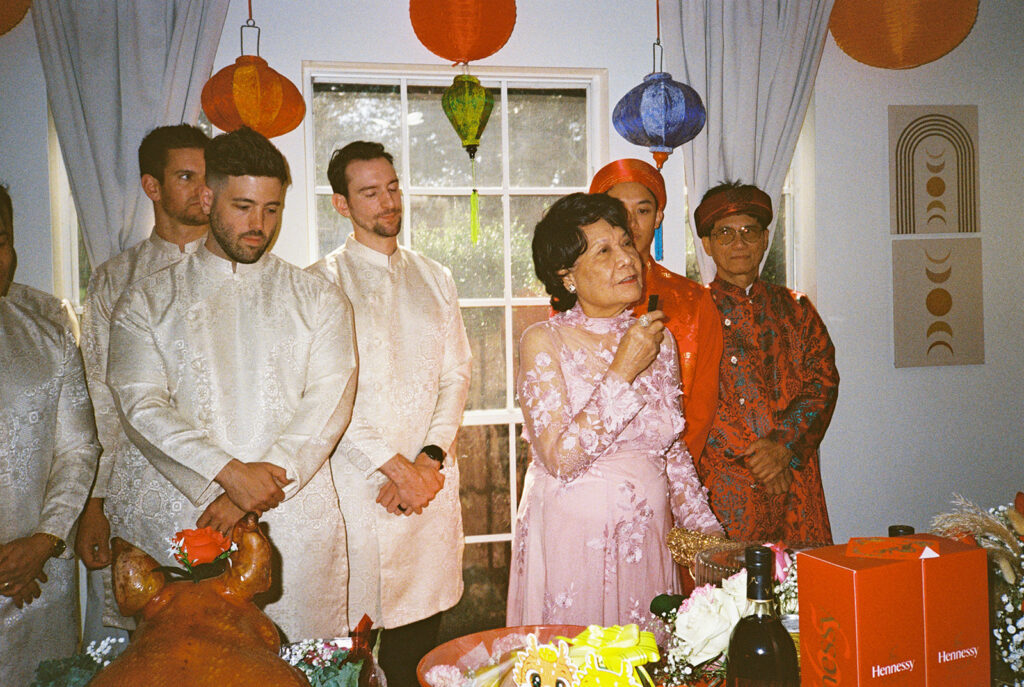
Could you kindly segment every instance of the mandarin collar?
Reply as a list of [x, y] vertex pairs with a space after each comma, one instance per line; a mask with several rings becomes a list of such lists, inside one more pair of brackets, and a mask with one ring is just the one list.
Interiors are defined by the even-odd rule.
[[373, 265], [390, 271], [395, 269], [401, 265], [404, 261], [404, 253], [400, 244], [391, 255], [387, 255], [365, 245], [356, 240], [353, 234], [349, 234], [346, 240], [345, 250], [352, 253], [356, 257]]
[[763, 282], [757, 277], [748, 288], [749, 290], [726, 281], [716, 276], [713, 282], [718, 290], [729, 296], [738, 299], [753, 299], [761, 295], [766, 291]]
[[243, 277], [261, 271], [268, 262], [269, 250], [263, 254], [260, 259], [251, 264], [235, 263], [214, 254], [206, 247], [205, 242], [194, 251], [196, 258], [205, 269], [227, 276], [234, 276]]
[[207, 237], [205, 234], [199, 238], [187, 243], [181, 248], [178, 244], [168, 241], [160, 236], [153, 230], [147, 240], [151, 243], [152, 246], [162, 253], [177, 255], [184, 254], [192, 254], [196, 252], [201, 245], [203, 245]]
[[630, 326], [635, 319], [631, 309], [627, 308], [617, 315], [605, 318], [589, 317], [583, 311], [578, 301], [571, 309], [555, 316], [561, 318], [567, 324], [579, 327], [587, 331], [599, 334], [606, 334], [614, 331], [622, 333]]

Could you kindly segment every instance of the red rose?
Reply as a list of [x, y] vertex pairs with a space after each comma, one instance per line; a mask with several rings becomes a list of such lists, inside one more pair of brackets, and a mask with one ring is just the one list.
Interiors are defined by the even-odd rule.
[[179, 553], [174, 554], [179, 563], [186, 565], [187, 556], [187, 564], [193, 566], [212, 562], [231, 547], [231, 540], [220, 532], [210, 527], [199, 529], [187, 529], [176, 533], [175, 540], [181, 542]]
[[1024, 492], [1018, 491], [1015, 498], [1014, 505], [1016, 511], [1024, 516]]

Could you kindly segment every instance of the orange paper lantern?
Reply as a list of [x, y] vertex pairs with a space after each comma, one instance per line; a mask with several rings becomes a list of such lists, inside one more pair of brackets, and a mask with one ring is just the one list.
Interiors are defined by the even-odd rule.
[[306, 106], [301, 94], [294, 84], [270, 67], [263, 58], [253, 55], [241, 55], [235, 63], [215, 73], [204, 86], [201, 96], [202, 107], [209, 120], [217, 127], [229, 133], [245, 125], [269, 138], [281, 135], [295, 129], [304, 118]]
[[4, 0], [4, 2], [0, 2], [0, 35], [5, 34], [19, 24], [25, 16], [31, 3], [31, 0]]
[[838, 46], [853, 59], [871, 66], [890, 69], [908, 69], [936, 60], [952, 51], [967, 37], [974, 25], [978, 10], [978, 0], [836, 0], [830, 18], [829, 28]]
[[506, 43], [512, 32], [516, 19], [516, 9], [515, 0], [410, 0], [410, 18], [417, 37], [424, 46], [433, 53], [454, 63], [466, 63], [484, 58], [496, 52]]

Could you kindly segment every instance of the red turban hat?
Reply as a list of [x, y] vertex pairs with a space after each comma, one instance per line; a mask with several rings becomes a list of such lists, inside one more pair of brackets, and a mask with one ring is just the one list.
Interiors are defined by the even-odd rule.
[[660, 172], [653, 166], [641, 160], [635, 159], [620, 159], [607, 164], [596, 173], [590, 185], [589, 193], [604, 193], [614, 186], [622, 183], [633, 182], [639, 183], [652, 192], [658, 205], [658, 209], [663, 210], [667, 201], [665, 182]]
[[767, 228], [773, 217], [772, 202], [770, 196], [752, 184], [751, 185], [728, 186], [710, 195], [706, 195], [695, 211], [695, 221], [698, 237], [708, 237], [716, 222], [728, 216], [739, 214], [747, 214], [757, 219], [763, 228]]

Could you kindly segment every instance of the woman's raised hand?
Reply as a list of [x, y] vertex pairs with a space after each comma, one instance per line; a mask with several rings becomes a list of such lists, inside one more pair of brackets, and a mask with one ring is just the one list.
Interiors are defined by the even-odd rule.
[[658, 355], [664, 335], [664, 313], [658, 309], [640, 317], [624, 334], [609, 369], [620, 375], [628, 383], [632, 383], [637, 376], [651, 365]]

